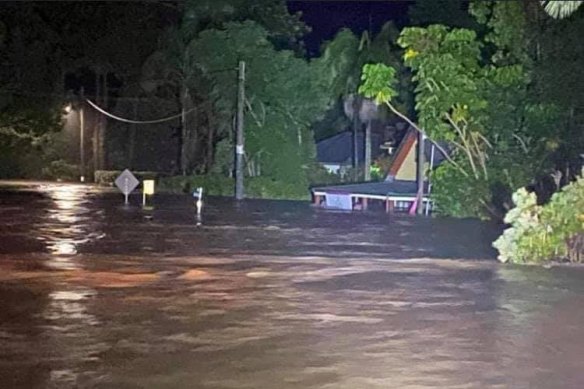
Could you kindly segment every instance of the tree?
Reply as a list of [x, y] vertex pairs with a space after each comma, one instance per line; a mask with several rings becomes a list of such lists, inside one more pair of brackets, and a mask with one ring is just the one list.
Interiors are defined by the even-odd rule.
[[38, 14], [32, 5], [24, 5], [19, 9], [9, 5], [1, 10], [0, 15], [0, 176], [19, 176], [40, 173], [42, 154], [41, 146], [49, 134], [60, 129], [62, 109], [62, 102], [57, 92], [62, 91], [62, 87], [59, 68], [51, 65], [59, 59], [59, 54], [56, 48], [56, 36], [50, 27]]
[[[564, 20], [554, 20], [544, 16], [533, 19], [531, 26], [532, 34], [537, 43], [537, 47], [533, 69], [534, 92], [542, 102], [553, 105], [558, 108], [559, 115], [556, 125], [557, 136], [554, 140], [555, 150], [552, 156], [557, 174], [562, 174], [561, 183], [566, 184], [573, 179], [584, 161], [580, 156], [584, 147], [584, 112], [580, 97], [584, 91], [584, 76], [580, 70], [580, 64], [584, 59], [584, 51], [578, 38], [584, 34], [584, 16], [581, 12], [568, 19]], [[547, 198], [540, 193], [540, 198]], [[549, 185], [551, 189], [555, 189], [553, 185]]]
[[[144, 65], [142, 85], [150, 92], [160, 97], [176, 100], [178, 109], [185, 113], [182, 117], [178, 151], [178, 165], [183, 175], [195, 172], [210, 171], [214, 155], [213, 151], [216, 144], [227, 135], [231, 127], [231, 119], [224, 121], [225, 115], [230, 116], [232, 112], [227, 113], [217, 100], [221, 96], [211, 96], [213, 77], [201, 71], [201, 62], [206, 61], [195, 48], [196, 42], [204, 32], [223, 28], [232, 21], [254, 20], [266, 29], [268, 41], [281, 47], [300, 49], [300, 37], [306, 32], [306, 28], [298, 16], [289, 14], [283, 1], [279, 0], [270, 0], [259, 3], [251, 0], [187, 1], [182, 10], [181, 21], [177, 27], [169, 29], [165, 35], [159, 50], [150, 56]], [[231, 74], [235, 67], [229, 65], [216, 71]], [[221, 55], [214, 53], [206, 53], [202, 56]]]
[[301, 40], [310, 29], [302, 22], [300, 13], [292, 14], [288, 11], [285, 1], [279, 0], [188, 0], [183, 9], [184, 14], [183, 21], [186, 27], [192, 31], [202, 31], [208, 29], [220, 28], [227, 22], [242, 22], [246, 20], [252, 20], [265, 28], [268, 33], [268, 39], [278, 49], [289, 49], [298, 52], [302, 47]]
[[461, 28], [476, 29], [478, 26], [476, 22], [468, 13], [466, 9], [467, 6], [463, 0], [418, 0], [408, 9], [408, 14], [410, 21], [409, 25], [414, 26], [420, 26], [425, 27], [429, 25], [438, 24]]
[[[153, 4], [94, 4], [85, 2], [69, 3], [33, 3], [5, 4], [0, 11], [0, 20], [4, 21], [6, 37], [1, 52], [2, 60], [0, 80], [4, 86], [2, 108], [4, 118], [12, 123], [10, 131], [14, 134], [14, 122], [19, 118], [21, 124], [26, 122], [35, 123], [30, 132], [19, 124], [20, 141], [11, 143], [10, 149], [17, 155], [24, 154], [41, 159], [67, 158], [73, 153], [54, 153], [54, 139], [47, 142], [47, 138], [69, 137], [73, 141], [72, 133], [51, 134], [61, 128], [62, 108], [69, 101], [64, 89], [83, 85], [88, 96], [105, 107], [118, 92], [113, 87], [133, 82], [132, 76], [138, 74], [136, 70], [155, 45], [161, 18], [159, 8]], [[94, 125], [93, 120], [87, 120], [88, 137], [94, 135], [97, 165], [102, 167], [105, 154], [101, 151], [105, 132], [105, 120]], [[30, 147], [22, 136], [25, 131], [29, 140], [34, 134], [34, 153], [22, 152]], [[117, 20], [112, 24], [103, 25], [110, 20]], [[32, 115], [37, 119], [23, 119]]]
[[584, 1], [580, 0], [573, 0], [569, 1], [559, 0], [547, 0], [539, 2], [544, 6], [545, 11], [552, 17], [557, 19], [561, 19], [566, 18], [570, 16], [578, 10]]
[[[503, 21], [514, 13], [517, 17], [516, 23], [523, 23], [520, 3], [507, 2], [490, 4], [479, 4], [481, 20], [489, 29], [482, 43], [474, 31], [435, 25], [424, 28], [405, 28], [398, 41], [405, 50], [404, 61], [414, 72], [414, 76], [418, 122], [432, 140], [443, 140], [455, 147], [450, 162], [439, 167], [433, 175], [434, 196], [442, 212], [459, 216], [500, 216], [510, 205], [509, 197], [512, 191], [526, 184], [549, 166], [550, 142], [554, 139], [553, 122], [556, 117], [554, 108], [541, 103], [530, 94], [530, 63], [526, 46], [521, 47], [522, 24], [512, 25]], [[365, 68], [362, 92], [388, 103], [393, 112], [400, 113], [390, 104], [396, 93], [391, 86], [395, 71], [377, 66]]]
[[177, 102], [177, 106], [181, 112], [178, 163], [181, 173], [185, 175], [193, 170], [193, 160], [198, 142], [195, 124], [191, 112], [195, 107], [194, 97], [192, 92], [200, 83], [200, 76], [195, 52], [192, 42], [196, 34], [183, 25], [180, 27], [167, 30], [162, 40], [162, 50], [157, 51], [148, 58], [143, 67], [143, 78], [142, 86], [146, 91], [168, 97]]
[[[54, 69], [59, 70], [63, 85], [67, 81], [78, 88], [82, 85], [85, 91], [85, 95], [107, 110], [114, 108], [114, 98], [119, 92], [116, 88], [136, 82], [141, 64], [156, 46], [158, 36], [161, 30], [161, 22], [166, 12], [164, 8], [153, 3], [114, 3], [105, 5], [84, 2], [51, 4], [34, 3], [33, 8], [36, 14], [51, 27], [55, 43], [55, 51], [58, 55], [53, 64]], [[108, 121], [104, 115], [88, 115], [88, 135], [92, 138], [94, 169], [106, 168], [107, 154], [104, 146], [106, 142]], [[117, 23], [108, 23], [112, 20]]]
[[[328, 56], [310, 62], [298, 57], [291, 51], [277, 51], [269, 39], [269, 33], [260, 25], [251, 21], [241, 23], [226, 23], [221, 30], [208, 30], [201, 32], [193, 47], [197, 53], [199, 64], [204, 76], [212, 80], [213, 88], [209, 96], [216, 101], [215, 107], [219, 122], [226, 126], [231, 124], [235, 105], [236, 65], [239, 60], [246, 61], [246, 164], [248, 174], [254, 176], [261, 175], [276, 180], [294, 183], [300, 187], [307, 186], [307, 174], [315, 153], [313, 137], [309, 127], [315, 119], [322, 115], [332, 101], [328, 91], [335, 79], [330, 68]], [[223, 47], [217, 52], [216, 47]]]
[[[401, 62], [401, 50], [397, 45], [397, 39], [399, 32], [393, 22], [388, 22], [383, 25], [379, 33], [372, 37], [369, 31], [364, 31], [359, 39], [354, 33], [347, 29], [341, 30], [332, 41], [326, 43], [323, 58], [328, 58], [331, 68], [336, 61], [336, 83], [333, 87], [332, 92], [335, 98], [340, 97], [343, 103], [344, 113], [350, 121], [353, 133], [353, 165], [356, 169], [358, 151], [357, 134], [363, 127], [364, 122], [369, 125], [365, 128], [366, 134], [370, 134], [370, 124], [371, 120], [383, 117], [388, 113], [383, 109], [376, 111], [375, 115], [371, 116], [369, 106], [358, 93], [359, 82], [363, 65], [369, 63], [382, 63], [390, 65], [398, 70], [398, 87], [400, 95], [395, 103], [406, 112], [413, 110], [412, 96], [409, 92], [410, 80], [409, 74]], [[338, 130], [345, 130], [346, 123], [340, 123]], [[369, 175], [369, 166], [364, 166], [365, 176]], [[366, 136], [366, 143], [370, 143], [370, 138]]]

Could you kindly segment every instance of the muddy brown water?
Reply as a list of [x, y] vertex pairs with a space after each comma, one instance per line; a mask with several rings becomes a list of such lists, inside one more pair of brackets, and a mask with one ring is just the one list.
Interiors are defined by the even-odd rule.
[[497, 263], [490, 245], [500, 228], [475, 221], [329, 212], [313, 209], [305, 203], [246, 201], [239, 205], [227, 199], [209, 199], [200, 221], [195, 216], [192, 200], [186, 196], [158, 196], [147, 210], [139, 206], [140, 198], [133, 195], [130, 206], [124, 206], [120, 194], [104, 193], [87, 186], [60, 184], [41, 184], [22, 187], [0, 187], [0, 388], [542, 388], [584, 388], [584, 271], [579, 268], [544, 268], [503, 266]]

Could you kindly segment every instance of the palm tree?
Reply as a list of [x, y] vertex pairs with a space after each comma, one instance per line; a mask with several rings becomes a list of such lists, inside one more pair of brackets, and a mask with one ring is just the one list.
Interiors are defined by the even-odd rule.
[[562, 19], [568, 17], [574, 13], [584, 2], [583, 0], [566, 1], [564, 0], [545, 0], [540, 3], [544, 6], [545, 11], [554, 18], [558, 19]]

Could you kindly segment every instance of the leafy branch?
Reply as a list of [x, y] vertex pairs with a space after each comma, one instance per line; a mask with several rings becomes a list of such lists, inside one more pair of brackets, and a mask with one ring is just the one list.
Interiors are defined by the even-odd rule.
[[454, 167], [467, 178], [469, 176], [468, 172], [459, 164], [453, 160], [449, 153], [437, 142], [428, 137], [427, 133], [418, 126], [410, 119], [405, 115], [395, 108], [391, 101], [392, 97], [397, 96], [397, 92], [391, 87], [395, 82], [395, 69], [383, 64], [366, 64], [363, 69], [362, 78], [363, 83], [359, 88], [359, 92], [368, 98], [373, 98], [378, 104], [383, 103], [396, 115], [408, 123], [413, 128], [433, 143], [435, 146]]

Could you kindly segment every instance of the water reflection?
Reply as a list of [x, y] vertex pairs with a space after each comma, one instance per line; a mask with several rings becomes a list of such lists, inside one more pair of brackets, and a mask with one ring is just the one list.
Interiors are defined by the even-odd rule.
[[[1, 230], [0, 261], [5, 278], [0, 281], [0, 386], [14, 388], [276, 388], [280, 389], [461, 388], [584, 388], [582, 362], [584, 346], [584, 271], [572, 268], [554, 270], [502, 267], [494, 261], [468, 261], [489, 256], [486, 228], [475, 222], [438, 219], [389, 219], [385, 216], [329, 214], [298, 205], [246, 201], [240, 208], [228, 202], [209, 201], [203, 226], [196, 228], [191, 199], [171, 196], [158, 198], [155, 210], [121, 206], [119, 194], [97, 196], [76, 185], [48, 186], [29, 203], [21, 199], [0, 199], [14, 211], [0, 213], [0, 225], [16, 226]], [[49, 259], [53, 270], [23, 264]], [[5, 240], [21, 242], [27, 251], [16, 251], [16, 243], [1, 246]], [[29, 245], [38, 237], [43, 247]]]
[[39, 224], [38, 229], [39, 234], [38, 239], [44, 242], [47, 248], [52, 255], [47, 263], [48, 266], [57, 269], [75, 269], [80, 267], [74, 256], [78, 253], [79, 247], [87, 242], [101, 238], [103, 234], [99, 232], [99, 222], [101, 211], [90, 212], [88, 205], [90, 200], [88, 196], [87, 186], [72, 184], [65, 185], [46, 185], [41, 188], [49, 197], [55, 206], [48, 208], [46, 218]]
[[[55, 283], [51, 292], [47, 295], [48, 303], [42, 313], [42, 317], [45, 323], [42, 327], [47, 335], [46, 344], [56, 346], [53, 354], [61, 361], [50, 370], [49, 382], [56, 387], [75, 385], [79, 383], [79, 375], [84, 369], [83, 365], [94, 359], [95, 349], [99, 344], [94, 337], [92, 329], [100, 324], [98, 318], [90, 312], [89, 305], [97, 294], [96, 290], [83, 286], [60, 283]], [[81, 247], [89, 242], [97, 240], [104, 236], [101, 230], [102, 210], [90, 208], [91, 201], [87, 186], [70, 184], [66, 185], [48, 185], [42, 188], [52, 202], [52, 206], [48, 207], [44, 219], [37, 224], [38, 239], [44, 243], [50, 254], [45, 264], [52, 269], [71, 272], [85, 271], [84, 266], [78, 254]]]
[[60, 290], [54, 291], [49, 294], [49, 303], [43, 317], [52, 323], [50, 326], [53, 330], [60, 332], [67, 332], [71, 330], [80, 329], [84, 330], [88, 326], [98, 325], [100, 323], [95, 316], [89, 313], [86, 304], [87, 300], [94, 297], [97, 293], [95, 290], [84, 287], [78, 287], [74, 289]]
[[100, 350], [100, 343], [95, 337], [92, 328], [101, 325], [100, 320], [90, 312], [88, 305], [97, 295], [96, 291], [90, 288], [79, 286], [63, 286], [63, 290], [55, 290], [48, 294], [49, 301], [43, 313], [43, 318], [46, 323], [44, 327], [49, 338], [46, 342], [59, 346], [53, 351], [53, 355], [58, 356], [60, 363], [51, 369], [49, 380], [54, 387], [63, 387], [63, 385], [75, 385], [79, 383], [80, 376], [87, 368], [87, 363], [95, 360], [95, 353]]

